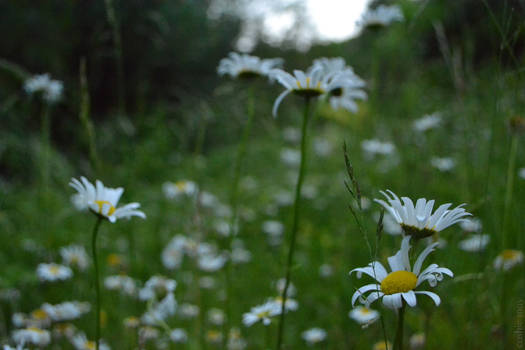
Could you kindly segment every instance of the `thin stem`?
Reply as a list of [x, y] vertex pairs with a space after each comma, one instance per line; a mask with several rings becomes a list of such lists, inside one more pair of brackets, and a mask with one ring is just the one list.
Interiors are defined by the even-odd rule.
[[286, 267], [285, 284], [282, 292], [281, 299], [282, 300], [281, 311], [279, 322], [277, 344], [276, 350], [281, 350], [284, 328], [285, 312], [285, 308], [288, 288], [290, 283], [292, 265], [296, 241], [296, 235], [298, 227], [300, 210], [300, 204], [301, 190], [304, 178], [306, 161], [306, 150], [307, 128], [310, 105], [310, 99], [306, 97], [304, 107], [304, 112], [302, 125], [301, 142], [301, 154], [300, 167], [296, 186], [293, 213], [293, 224], [291, 234], [291, 238]]
[[[227, 250], [231, 253], [231, 244], [235, 233], [238, 215], [239, 184], [241, 173], [243, 160], [245, 156], [247, 144], [251, 133], [255, 112], [254, 106], [255, 102], [253, 88], [251, 88], [249, 92], [249, 97], [247, 103], [247, 120], [242, 135], [241, 141], [238, 146], [234, 168], [234, 172], [230, 196], [230, 204], [232, 212], [229, 228], [230, 231], [227, 240]], [[229, 342], [229, 332], [231, 324], [231, 304], [232, 296], [231, 279], [233, 266], [231, 262], [231, 254], [226, 264], [226, 319], [225, 326], [224, 347]]]
[[92, 251], [94, 268], [95, 276], [94, 274], [95, 279], [96, 301], [96, 334], [95, 338], [96, 346], [96, 350], [99, 350], [100, 334], [100, 320], [101, 302], [101, 298], [99, 278], [99, 270], [97, 254], [96, 247], [96, 241], [99, 229], [103, 217], [98, 217], [93, 230], [92, 235]]
[[510, 211], [510, 207], [512, 200], [513, 191], [514, 175], [515, 171], [516, 159], [518, 144], [518, 136], [515, 134], [513, 134], [511, 142], [511, 146], [509, 156], [506, 180], [506, 187], [504, 205], [503, 222], [502, 233], [502, 249], [506, 248], [508, 244], [507, 239], [509, 229], [508, 227], [508, 223]]
[[398, 311], [398, 321], [396, 334], [394, 344], [394, 350], [403, 350], [404, 321], [405, 306], [406, 306], [403, 301], [403, 305]]

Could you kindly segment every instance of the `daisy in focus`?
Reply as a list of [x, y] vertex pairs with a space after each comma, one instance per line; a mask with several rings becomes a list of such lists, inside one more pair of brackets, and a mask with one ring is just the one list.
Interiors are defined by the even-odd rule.
[[390, 6], [381, 5], [374, 9], [370, 9], [362, 15], [361, 19], [356, 22], [357, 25], [363, 27], [375, 28], [388, 25], [396, 21], [400, 22], [404, 20], [403, 14], [399, 6], [394, 5]]
[[[411, 307], [415, 307], [417, 303], [416, 295], [425, 295], [431, 298], [438, 307], [441, 301], [439, 296], [433, 292], [427, 291], [415, 290], [423, 284], [426, 280], [431, 287], [435, 287], [437, 283], [443, 280], [443, 275], [447, 275], [453, 278], [453, 274], [448, 268], [440, 267], [436, 264], [431, 264], [427, 268], [422, 270], [422, 266], [425, 259], [436, 247], [439, 243], [434, 243], [423, 250], [411, 268], [409, 258], [410, 242], [411, 236], [405, 236], [402, 241], [401, 248], [395, 255], [388, 258], [388, 262], [391, 270], [390, 274], [379, 261], [374, 261], [366, 267], [353, 269], [350, 273], [356, 272], [358, 279], [363, 273], [375, 279], [377, 283], [368, 284], [358, 289], [352, 297], [352, 307], [358, 300], [367, 307], [373, 302], [380, 299], [387, 308], [396, 309], [402, 308], [405, 304]], [[368, 296], [364, 295], [369, 292]]]
[[359, 324], [365, 326], [367, 326], [373, 323], [378, 319], [380, 315], [378, 311], [362, 306], [358, 306], [353, 309], [349, 312], [349, 317], [355, 321]]
[[42, 281], [47, 281], [52, 282], [57, 281], [61, 281], [69, 279], [73, 276], [73, 272], [69, 267], [53, 263], [48, 264], [44, 263], [40, 263], [37, 268], [37, 274], [38, 278]]
[[246, 79], [260, 77], [268, 77], [271, 70], [283, 65], [283, 59], [279, 58], [267, 59], [263, 59], [253, 56], [231, 52], [227, 58], [223, 58], [219, 63], [218, 70], [219, 75], [228, 75], [235, 79], [242, 78]]
[[499, 270], [507, 271], [516, 266], [523, 263], [524, 257], [523, 253], [518, 250], [509, 249], [505, 249], [499, 254], [494, 261], [494, 269]]
[[121, 207], [117, 208], [119, 200], [124, 190], [123, 188], [113, 188], [105, 187], [101, 181], [97, 180], [95, 186], [84, 177], [80, 177], [80, 181], [73, 178], [69, 185], [79, 192], [73, 196], [72, 200], [76, 207], [80, 210], [88, 209], [98, 216], [105, 219], [113, 223], [118, 219], [125, 218], [130, 218], [136, 216], [145, 219], [146, 215], [142, 211], [138, 210], [140, 204], [135, 202], [127, 204]]
[[389, 190], [379, 192], [386, 197], [387, 201], [377, 199], [373, 199], [386, 209], [402, 227], [406, 235], [412, 236], [417, 239], [428, 237], [449, 227], [465, 220], [465, 216], [471, 215], [461, 207], [465, 204], [460, 205], [453, 209], [449, 210], [451, 203], [444, 204], [440, 206], [432, 213], [435, 201], [431, 200], [427, 201], [424, 197], [417, 200], [415, 206], [410, 198], [406, 197], [399, 198], [396, 194]]

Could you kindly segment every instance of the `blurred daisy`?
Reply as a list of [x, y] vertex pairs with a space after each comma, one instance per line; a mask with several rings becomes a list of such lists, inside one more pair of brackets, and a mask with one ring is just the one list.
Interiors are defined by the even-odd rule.
[[[299, 308], [298, 302], [294, 299], [287, 297], [286, 299], [285, 308], [285, 312], [291, 311], [295, 311]], [[282, 298], [283, 297], [279, 296], [269, 300], [271, 302], [273, 302], [278, 305], [279, 308], [282, 309]]]
[[434, 113], [432, 114], [426, 115], [414, 121], [413, 126], [414, 130], [419, 131], [417, 132], [422, 132], [435, 128], [441, 124], [442, 119], [440, 114], [438, 113]]
[[201, 270], [207, 272], [214, 272], [222, 268], [228, 260], [228, 256], [225, 254], [220, 254], [216, 255], [214, 254], [207, 254], [199, 257], [198, 261], [198, 265]]
[[217, 344], [221, 344], [223, 339], [223, 333], [217, 330], [208, 330], [206, 334], [206, 339], [209, 343], [219, 345]]
[[378, 154], [381, 155], [389, 155], [395, 152], [395, 147], [393, 143], [387, 142], [383, 142], [377, 139], [371, 139], [362, 141], [361, 146], [366, 155], [370, 156], [374, 156]]
[[327, 335], [325, 330], [320, 328], [312, 328], [307, 330], [302, 333], [302, 337], [309, 346], [311, 346], [321, 342], [325, 340]]
[[415, 207], [411, 199], [407, 197], [402, 197], [401, 200], [391, 191], [387, 190], [388, 194], [383, 191], [379, 192], [386, 197], [388, 203], [383, 200], [373, 199], [385, 208], [401, 226], [406, 234], [418, 239], [430, 236], [445, 229], [454, 224], [464, 221], [465, 216], [471, 215], [461, 207], [465, 204], [460, 205], [453, 209], [449, 210], [451, 203], [444, 204], [438, 207], [432, 215], [432, 210], [434, 206], [434, 200], [428, 201], [424, 198], [417, 199]]
[[59, 304], [53, 305], [46, 303], [42, 305], [41, 309], [45, 311], [50, 317], [54, 322], [58, 322], [71, 321], [79, 318], [83, 315], [90, 311], [91, 308], [89, 303], [85, 302], [72, 301], [70, 302], [63, 302]]
[[[395, 255], [388, 258], [389, 265], [392, 272], [388, 273], [382, 264], [377, 261], [371, 262], [367, 267], [352, 269], [349, 274], [356, 272], [359, 279], [363, 273], [375, 279], [377, 283], [369, 284], [362, 287], [357, 290], [352, 297], [352, 306], [358, 300], [367, 307], [373, 302], [378, 299], [382, 299], [383, 304], [388, 308], [397, 309], [401, 308], [405, 303], [411, 307], [415, 307], [417, 303], [416, 296], [422, 294], [430, 297], [438, 307], [441, 301], [439, 296], [433, 292], [416, 290], [423, 282], [427, 281], [431, 287], [435, 287], [437, 283], [443, 280], [443, 275], [447, 275], [453, 278], [453, 273], [447, 268], [440, 267], [436, 264], [431, 264], [426, 269], [421, 270], [425, 258], [434, 250], [437, 244], [435, 243], [425, 248], [416, 260], [416, 261], [411, 269], [409, 258], [410, 242], [410, 236], [403, 237], [401, 248]], [[364, 294], [371, 292], [366, 298]]]
[[247, 342], [241, 337], [241, 333], [239, 329], [237, 328], [232, 328], [229, 333], [229, 338], [228, 342], [227, 347], [228, 350], [244, 350], [247, 346]]
[[523, 263], [524, 256], [522, 252], [518, 250], [508, 249], [502, 251], [496, 258], [494, 261], [494, 268], [498, 270], [502, 270], [506, 271], [510, 269], [515, 266]]
[[490, 236], [486, 234], [474, 234], [468, 238], [459, 242], [458, 245], [460, 249], [469, 252], [479, 252], [484, 250], [490, 241]]
[[148, 303], [148, 310], [142, 315], [141, 320], [143, 324], [155, 326], [160, 325], [169, 317], [174, 315], [177, 307], [177, 303], [174, 294], [170, 292], [163, 299], [158, 302]]
[[89, 265], [89, 258], [87, 253], [84, 247], [79, 245], [69, 245], [71, 246], [62, 247], [60, 250], [60, 254], [64, 263], [65, 264], [70, 266], [79, 268], [81, 270], [85, 270]]
[[525, 179], [525, 166], [524, 168], [520, 168], [518, 172], [518, 176], [522, 179]]
[[300, 131], [298, 128], [290, 127], [286, 127], [283, 131], [283, 137], [287, 142], [292, 143], [297, 143], [300, 141], [301, 135]]
[[159, 330], [153, 327], [149, 326], [144, 326], [139, 329], [138, 334], [139, 339], [139, 343], [142, 344], [151, 340], [156, 339], [159, 337]]
[[263, 232], [271, 236], [280, 236], [283, 234], [284, 230], [284, 226], [281, 222], [273, 220], [269, 220], [264, 222], [263, 223], [262, 228]]
[[53, 325], [52, 334], [53, 338], [59, 339], [64, 338], [68, 339], [72, 339], [73, 337], [77, 332], [77, 328], [71, 323], [57, 323]]
[[172, 270], [178, 268], [181, 264], [184, 256], [184, 252], [186, 243], [186, 238], [181, 235], [176, 235], [168, 244], [164, 249], [161, 255], [162, 263], [167, 269]]
[[325, 157], [329, 156], [332, 152], [333, 151], [333, 147], [332, 143], [328, 140], [323, 138], [315, 138], [313, 142], [313, 147], [314, 151], [317, 155], [321, 157]]
[[220, 326], [224, 324], [225, 316], [223, 311], [217, 308], [212, 308], [208, 310], [208, 319], [209, 323], [214, 324], [212, 325]]
[[215, 288], [216, 284], [215, 280], [213, 277], [209, 276], [204, 276], [199, 279], [199, 286], [203, 289], [207, 289], [209, 290]]
[[161, 297], [170, 293], [174, 292], [177, 285], [176, 281], [162, 276], [153, 276], [146, 282], [144, 287], [139, 291], [139, 298], [142, 300], [151, 300], [157, 297]]
[[[89, 341], [84, 333], [79, 333], [73, 337], [71, 341], [73, 345], [76, 350], [93, 350], [97, 347], [95, 341]], [[99, 350], [110, 350], [110, 347], [103, 342], [101, 341], [99, 344]]]
[[191, 304], [187, 303], [182, 303], [179, 308], [179, 312], [182, 318], [187, 319], [195, 318], [199, 313], [199, 307], [196, 305]]
[[390, 342], [385, 343], [384, 341], [379, 341], [373, 345], [372, 350], [382, 350], [393, 349], [393, 348]]
[[349, 317], [357, 322], [358, 324], [367, 326], [374, 322], [378, 319], [380, 315], [378, 311], [361, 306], [359, 306], [352, 309], [349, 313]]
[[126, 328], [135, 329], [139, 327], [140, 325], [140, 319], [134, 316], [129, 316], [131, 317], [126, 317], [123, 321], [123, 323]]
[[37, 274], [38, 278], [42, 281], [51, 281], [49, 282], [57, 281], [61, 281], [69, 279], [73, 276], [73, 272], [69, 267], [53, 263], [48, 264], [46, 263], [40, 263], [37, 268]]
[[423, 349], [425, 346], [426, 339], [424, 333], [419, 333], [412, 335], [409, 340], [409, 345], [411, 350], [416, 350]]
[[182, 180], [174, 183], [170, 182], [166, 182], [162, 185], [162, 189], [164, 194], [166, 198], [171, 199], [179, 197], [183, 195], [188, 196], [192, 196], [196, 194], [198, 190], [197, 184], [195, 182], [187, 180]]
[[461, 229], [467, 232], [480, 232], [482, 229], [482, 223], [480, 219], [476, 218], [468, 218], [463, 221], [460, 224]]
[[311, 71], [305, 72], [298, 70], [294, 70], [294, 76], [280, 69], [275, 69], [271, 71], [270, 76], [276, 79], [282, 85], [287, 89], [279, 95], [274, 104], [272, 114], [276, 116], [279, 105], [286, 96], [291, 93], [307, 98], [317, 97], [348, 86], [354, 86], [355, 84], [353, 77], [343, 72], [339, 72], [332, 74], [324, 74], [322, 67], [314, 67]]
[[432, 166], [437, 169], [443, 172], [447, 172], [452, 170], [455, 166], [455, 162], [453, 158], [445, 157], [442, 158], [438, 157], [432, 157], [430, 161]]
[[117, 205], [124, 190], [123, 188], [109, 188], [104, 186], [101, 181], [97, 180], [96, 187], [88, 181], [85, 177], [81, 177], [81, 182], [73, 177], [69, 185], [79, 192], [73, 197], [73, 201], [80, 210], [88, 209], [97, 215], [106, 219], [113, 223], [118, 219], [123, 218], [129, 218], [133, 216], [137, 216], [145, 219], [146, 215], [141, 211], [137, 209], [141, 207], [139, 203], [129, 203], [117, 209]]
[[268, 76], [271, 70], [280, 66], [283, 64], [283, 59], [279, 58], [267, 59], [261, 59], [258, 57], [231, 52], [227, 58], [223, 58], [219, 63], [218, 70], [219, 75], [228, 75], [233, 78], [252, 78], [262, 76]]
[[106, 289], [115, 291], [119, 291], [126, 295], [131, 296], [135, 296], [137, 292], [137, 284], [134, 279], [128, 276], [124, 275], [113, 275], [111, 276], [107, 276], [104, 281], [104, 285]]
[[34, 327], [30, 327], [28, 328], [22, 329], [14, 331], [12, 335], [13, 340], [16, 344], [21, 345], [31, 344], [39, 347], [43, 347], [48, 346], [51, 340], [51, 336], [49, 331]]
[[50, 79], [50, 74], [41, 74], [39, 75], [35, 75], [31, 77], [24, 82], [24, 89], [27, 93], [31, 95], [37, 93], [41, 93], [44, 100], [45, 101], [50, 104], [58, 102], [61, 99], [63, 90], [63, 83], [60, 81]]
[[287, 165], [292, 167], [296, 167], [299, 166], [300, 162], [300, 151], [294, 149], [288, 148], [284, 148], [280, 153], [280, 158], [283, 163]]
[[15, 347], [17, 348], [13, 347], [12, 347], [8, 345], [3, 345], [3, 350], [27, 350], [27, 348], [24, 348], [22, 344], [19, 345]]
[[319, 273], [320, 277], [324, 278], [328, 278], [332, 276], [334, 272], [333, 270], [334, 270], [332, 266], [328, 264], [324, 264], [319, 267]]
[[[281, 295], [282, 295], [285, 286], [286, 280], [285, 278], [280, 278], [282, 279], [277, 280], [276, 284], [276, 288], [280, 296]], [[294, 283], [290, 282], [288, 288], [287, 293], [287, 297], [292, 297], [296, 295], [296, 287], [292, 284]]]
[[169, 332], [169, 337], [172, 342], [182, 344], [182, 343], [186, 343], [188, 339], [187, 333], [184, 329], [178, 328], [171, 330], [170, 334]]
[[360, 20], [356, 22], [356, 25], [363, 27], [375, 27], [386, 26], [396, 21], [400, 22], [404, 20], [403, 14], [399, 6], [395, 5], [389, 6], [381, 5], [374, 9], [370, 9], [362, 15]]
[[271, 321], [271, 317], [273, 317], [280, 314], [281, 310], [281, 306], [273, 301], [269, 301], [261, 305], [251, 308], [250, 312], [243, 314], [243, 324], [248, 327], [260, 321], [266, 326], [270, 325]]

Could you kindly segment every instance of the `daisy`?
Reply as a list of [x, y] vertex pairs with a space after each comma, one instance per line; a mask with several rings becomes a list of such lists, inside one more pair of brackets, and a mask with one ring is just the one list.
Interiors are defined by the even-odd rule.
[[30, 327], [28, 328], [22, 329], [14, 331], [12, 337], [14, 342], [19, 345], [31, 344], [40, 347], [48, 346], [51, 340], [51, 336], [49, 331], [34, 327]]
[[294, 76], [280, 69], [273, 69], [270, 74], [274, 78], [287, 89], [279, 95], [274, 104], [272, 112], [273, 116], [276, 116], [279, 105], [286, 96], [291, 93], [307, 98], [317, 97], [347, 86], [352, 86], [354, 82], [351, 76], [343, 72], [339, 72], [332, 74], [325, 74], [320, 66], [312, 68], [308, 73], [300, 70], [294, 70]]
[[170, 270], [173, 270], [177, 268], [181, 265], [184, 255], [184, 251], [186, 243], [185, 237], [181, 235], [176, 235], [168, 244], [164, 249], [161, 256], [162, 262], [165, 267]]
[[458, 245], [460, 249], [469, 252], [479, 252], [484, 250], [490, 241], [490, 236], [486, 234], [474, 234], [470, 236], [472, 237], [466, 239], [459, 242]]
[[41, 309], [45, 311], [50, 317], [53, 321], [58, 322], [69, 321], [74, 320], [79, 318], [83, 315], [90, 311], [91, 308], [89, 303], [85, 302], [71, 301], [73, 302], [64, 302], [59, 304], [53, 305], [46, 303], [42, 305]]
[[187, 319], [195, 318], [199, 313], [199, 307], [196, 305], [190, 304], [188, 303], [184, 303], [180, 305], [179, 312], [182, 318]]
[[52, 282], [57, 281], [61, 281], [69, 279], [73, 276], [73, 272], [69, 267], [53, 263], [48, 264], [44, 263], [40, 263], [37, 268], [37, 274], [38, 278], [42, 281], [48, 281]]
[[396, 21], [400, 22], [404, 20], [403, 14], [399, 6], [394, 5], [390, 6], [381, 5], [374, 9], [370, 9], [362, 15], [360, 20], [356, 22], [356, 25], [363, 27], [375, 27], [386, 26]]
[[125, 318], [123, 321], [123, 323], [126, 328], [135, 329], [139, 327], [140, 325], [140, 319], [134, 316], [132, 316]]
[[426, 115], [418, 119], [413, 122], [413, 129], [419, 132], [423, 132], [435, 128], [441, 124], [442, 119], [440, 114], [436, 112], [432, 114]]
[[518, 172], [518, 176], [522, 179], [525, 179], [525, 166], [524, 168], [520, 168]]
[[137, 284], [134, 279], [128, 276], [124, 275], [112, 275], [106, 277], [104, 281], [104, 285], [106, 289], [111, 290], [120, 291], [124, 294], [130, 296], [135, 296], [137, 292]]
[[362, 141], [361, 146], [363, 150], [367, 155], [371, 156], [375, 156], [376, 154], [385, 155], [389, 155], [395, 152], [395, 145], [389, 142], [383, 142], [377, 139], [371, 139]]
[[142, 323], [148, 325], [156, 325], [160, 324], [169, 317], [174, 315], [176, 311], [177, 305], [177, 301], [176, 301], [173, 293], [168, 293], [161, 301], [150, 304], [148, 310], [142, 315], [141, 320]]
[[279, 304], [272, 301], [269, 301], [261, 305], [251, 308], [250, 312], [243, 314], [243, 324], [248, 327], [254, 324], [259, 321], [260, 321], [266, 326], [270, 325], [271, 321], [271, 317], [278, 316], [281, 312], [281, 307]]
[[[288, 297], [286, 298], [285, 307], [285, 312], [292, 311], [296, 311], [298, 308], [298, 302], [294, 299]], [[283, 297], [279, 296], [269, 300], [269, 302], [273, 302], [279, 306], [282, 310], [282, 298]]]
[[228, 260], [228, 256], [225, 254], [221, 254], [217, 255], [213, 254], [207, 254], [199, 257], [198, 261], [198, 265], [201, 270], [207, 272], [214, 272], [222, 268]]
[[452, 170], [455, 166], [455, 162], [453, 158], [445, 157], [442, 158], [438, 157], [434, 157], [432, 158], [431, 159], [431, 165], [435, 168], [443, 172], [447, 172]]
[[[280, 279], [276, 281], [276, 288], [280, 296], [283, 292], [285, 287], [286, 281], [285, 277]], [[296, 287], [292, 284], [294, 283], [290, 282], [288, 288], [287, 293], [287, 297], [292, 297], [296, 295]]]
[[307, 330], [302, 333], [302, 337], [306, 342], [309, 346], [311, 346], [321, 342], [325, 340], [327, 335], [325, 330], [320, 328], [312, 328]]
[[268, 76], [271, 70], [280, 66], [283, 64], [283, 59], [279, 58], [267, 59], [261, 59], [258, 57], [231, 52], [227, 58], [223, 58], [219, 63], [218, 70], [219, 75], [228, 75], [233, 78], [253, 78], [261, 76]]
[[177, 343], [186, 343], [188, 339], [187, 333], [184, 329], [178, 328], [171, 330], [170, 334], [169, 332], [169, 337], [172, 342]]
[[208, 330], [206, 334], [206, 339], [209, 343], [219, 345], [217, 344], [221, 344], [223, 340], [223, 335], [220, 331], [216, 330]]
[[427, 201], [424, 197], [417, 200], [415, 206], [411, 199], [407, 197], [402, 197], [401, 200], [392, 191], [387, 190], [388, 194], [383, 191], [379, 192], [386, 197], [388, 203], [383, 200], [375, 199], [375, 201], [384, 207], [394, 218], [401, 226], [406, 234], [418, 239], [430, 236], [441, 231], [454, 224], [464, 221], [464, 217], [472, 214], [465, 211], [462, 204], [453, 209], [449, 210], [451, 203], [444, 204], [438, 207], [432, 215], [432, 211], [435, 201], [431, 200]]
[[[433, 244], [424, 249], [411, 269], [409, 260], [410, 236], [403, 237], [401, 248], [395, 255], [388, 258], [388, 262], [392, 272], [388, 273], [384, 266], [380, 262], [376, 261], [370, 263], [367, 267], [352, 269], [349, 274], [356, 272], [359, 279], [363, 273], [375, 279], [377, 283], [369, 284], [362, 287], [357, 290], [352, 297], [352, 306], [358, 300], [367, 307], [373, 302], [378, 299], [382, 299], [383, 304], [388, 308], [397, 309], [403, 307], [405, 303], [411, 307], [415, 307], [417, 302], [416, 295], [428, 295], [438, 307], [441, 301], [439, 296], [433, 292], [416, 290], [423, 282], [427, 281], [431, 287], [435, 287], [439, 281], [443, 281], [443, 274], [453, 277], [453, 273], [447, 268], [440, 267], [436, 264], [429, 265], [426, 269], [422, 270], [422, 266], [425, 259], [435, 248], [437, 244]], [[367, 298], [364, 294], [370, 292]]]
[[231, 328], [229, 334], [229, 338], [228, 342], [227, 347], [228, 350], [244, 350], [247, 346], [247, 342], [241, 337], [241, 333], [239, 329], [237, 328]]
[[174, 292], [177, 285], [176, 281], [162, 276], [153, 276], [146, 282], [144, 287], [139, 291], [139, 298], [144, 301], [149, 300], [155, 299], [155, 297], [164, 295]]
[[31, 95], [35, 93], [41, 93], [44, 100], [45, 101], [51, 104], [57, 102], [61, 99], [63, 90], [63, 83], [60, 81], [50, 79], [50, 74], [41, 74], [39, 75], [35, 75], [31, 77], [24, 82], [24, 89], [27, 93]]
[[183, 195], [187, 196], [191, 196], [195, 195], [198, 191], [198, 187], [196, 183], [192, 181], [186, 180], [181, 180], [174, 183], [170, 182], [165, 182], [162, 187], [163, 192], [166, 198], [171, 199], [179, 197]]
[[71, 246], [62, 247], [60, 250], [60, 254], [64, 263], [65, 264], [70, 266], [77, 267], [81, 270], [85, 270], [89, 265], [89, 258], [86, 251], [84, 247], [79, 245], [69, 245]]
[[368, 326], [374, 322], [378, 319], [380, 315], [378, 311], [361, 306], [358, 306], [350, 311], [349, 313], [349, 317], [354, 320], [359, 324]]
[[212, 324], [218, 326], [220, 326], [224, 324], [225, 316], [224, 312], [222, 310], [215, 308], [211, 308], [208, 312], [208, 321]]
[[118, 219], [123, 218], [129, 218], [133, 216], [137, 216], [145, 219], [146, 215], [141, 211], [137, 209], [141, 207], [139, 203], [130, 203], [118, 208], [117, 205], [124, 190], [123, 188], [111, 188], [105, 187], [101, 181], [96, 180], [96, 186], [90, 183], [85, 177], [81, 177], [81, 182], [73, 177], [69, 185], [79, 192], [73, 196], [73, 200], [78, 209], [88, 209], [100, 217], [104, 218], [113, 223]]
[[461, 229], [467, 232], [480, 232], [482, 229], [482, 223], [480, 219], [476, 218], [469, 218], [460, 223], [460, 225]]
[[263, 222], [262, 228], [263, 232], [269, 235], [270, 236], [280, 236], [283, 234], [284, 230], [284, 226], [281, 222], [273, 220], [270, 220]]
[[[78, 334], [74, 336], [71, 340], [71, 341], [73, 345], [76, 350], [94, 350], [96, 349], [96, 345], [94, 341], [89, 341], [84, 333], [78, 333]], [[110, 347], [101, 341], [98, 348], [100, 350], [110, 350]]]
[[15, 348], [8, 345], [3, 345], [3, 350], [25, 350], [27, 349], [22, 346], [24, 345], [19, 345]]
[[494, 261], [494, 268], [498, 270], [502, 270], [506, 271], [517, 265], [523, 263], [524, 257], [523, 253], [518, 250], [508, 249], [502, 251], [496, 258]]

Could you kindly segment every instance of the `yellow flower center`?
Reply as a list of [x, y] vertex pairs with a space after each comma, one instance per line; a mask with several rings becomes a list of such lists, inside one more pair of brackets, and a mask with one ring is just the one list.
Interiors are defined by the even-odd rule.
[[501, 253], [501, 257], [506, 261], [510, 261], [514, 260], [518, 257], [519, 253], [520, 252], [516, 250], [512, 250], [508, 249], [510, 250], [505, 250]]
[[122, 261], [121, 257], [117, 254], [113, 253], [107, 256], [107, 261], [110, 266], [116, 266], [121, 265]]
[[38, 333], [43, 333], [45, 332], [41, 329], [36, 327], [31, 327], [27, 328], [27, 330]]
[[416, 288], [417, 282], [417, 277], [414, 273], [406, 271], [395, 271], [386, 276], [381, 283], [381, 290], [384, 294], [389, 295], [397, 293], [407, 292]]
[[105, 200], [95, 200], [95, 202], [98, 206], [98, 214], [103, 214], [102, 212], [104, 204], [105, 204], [109, 205], [109, 209], [107, 215], [110, 216], [114, 213], [116, 209], [109, 201]]
[[58, 275], [60, 271], [60, 270], [59, 266], [53, 265], [49, 267], [49, 273], [52, 275]]
[[95, 342], [93, 341], [86, 341], [86, 343], [84, 345], [85, 348], [91, 350], [95, 350], [96, 346]]
[[31, 313], [32, 318], [36, 320], [44, 320], [48, 318], [48, 317], [47, 313], [43, 310], [41, 309], [37, 309]]
[[269, 311], [263, 311], [258, 313], [255, 315], [259, 318], [268, 318], [270, 314]]
[[186, 189], [188, 184], [187, 185], [187, 181], [179, 181], [175, 183], [175, 187], [176, 186], [178, 190], [182, 191]]
[[361, 309], [361, 313], [365, 314], [369, 314], [370, 312], [370, 310], [368, 308], [364, 307], [362, 308]]

